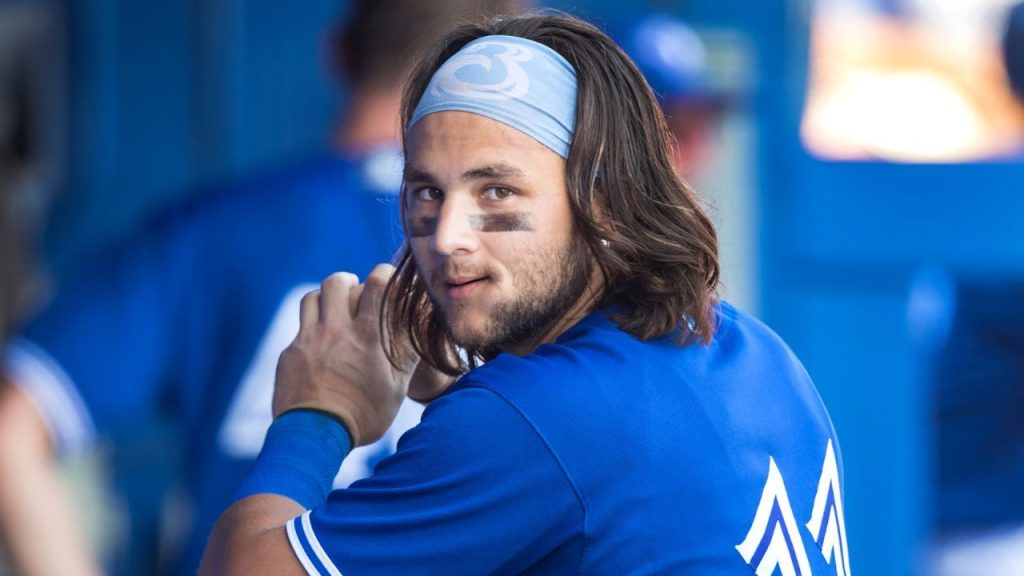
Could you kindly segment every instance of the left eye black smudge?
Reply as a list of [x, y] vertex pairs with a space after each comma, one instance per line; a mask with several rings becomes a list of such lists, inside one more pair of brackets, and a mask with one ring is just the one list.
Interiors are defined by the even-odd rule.
[[435, 233], [438, 221], [437, 217], [409, 217], [407, 221], [408, 232], [409, 236], [414, 238], [431, 236]]

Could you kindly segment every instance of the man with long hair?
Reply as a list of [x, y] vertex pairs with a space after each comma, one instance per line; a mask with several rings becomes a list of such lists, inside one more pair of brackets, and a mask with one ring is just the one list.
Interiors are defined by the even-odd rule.
[[[277, 358], [297, 332], [299, 300], [327, 274], [341, 268], [365, 274], [395, 251], [400, 234], [394, 213], [401, 172], [399, 126], [402, 85], [424, 49], [453, 25], [466, 19], [519, 11], [519, 0], [360, 0], [349, 2], [348, 17], [333, 28], [331, 53], [347, 92], [329, 150], [198, 197], [166, 213], [145, 230], [114, 247], [81, 274], [59, 287], [53, 302], [20, 333], [23, 339], [10, 349], [0, 385], [0, 538], [16, 573], [26, 575], [81, 575], [103, 573], [81, 534], [57, 474], [56, 462], [99, 438], [111, 439], [114, 450], [127, 446], [140, 421], [163, 420], [173, 425], [181, 462], [167, 463], [169, 450], [159, 453], [146, 483], [136, 481], [135, 500], [155, 501], [164, 482], [176, 488], [162, 508], [167, 520], [158, 527], [138, 522], [131, 526], [132, 562], [122, 560], [107, 570], [120, 574], [194, 574], [211, 528], [255, 460], [272, 419], [271, 400]], [[367, 475], [376, 461], [391, 452], [399, 435], [418, 421], [421, 407], [410, 401], [382, 440], [351, 455], [336, 473], [339, 486]]]
[[[206, 574], [648, 574], [848, 573], [838, 445], [828, 417], [806, 372], [781, 340], [761, 324], [717, 298], [718, 268], [715, 232], [696, 197], [672, 168], [666, 125], [653, 95], [637, 69], [610, 39], [591, 25], [566, 16], [528, 16], [457, 28], [440, 41], [412, 74], [402, 104], [405, 162], [402, 210], [407, 241], [393, 267], [380, 264], [361, 285], [351, 273], [335, 273], [302, 300], [300, 333], [279, 360], [272, 425], [256, 466], [213, 532], [201, 570]], [[428, 404], [421, 423], [402, 437], [396, 454], [380, 463], [371, 477], [330, 495], [327, 474], [348, 451], [381, 435], [406, 395]]]

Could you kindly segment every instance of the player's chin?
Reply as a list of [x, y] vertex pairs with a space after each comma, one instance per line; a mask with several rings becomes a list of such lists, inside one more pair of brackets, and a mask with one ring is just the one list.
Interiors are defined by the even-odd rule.
[[455, 318], [449, 318], [449, 330], [453, 340], [459, 345], [471, 349], [478, 349], [488, 347], [492, 339], [486, 328], [486, 323], [472, 314], [462, 314], [456, 313]]

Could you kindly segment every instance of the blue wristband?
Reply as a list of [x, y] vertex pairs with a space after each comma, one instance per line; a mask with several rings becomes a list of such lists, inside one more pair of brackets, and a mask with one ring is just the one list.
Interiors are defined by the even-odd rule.
[[336, 419], [320, 411], [303, 409], [296, 409], [277, 416], [268, 430], [263, 447], [252, 469], [237, 491], [234, 501], [256, 494], [267, 493], [277, 494], [293, 499], [307, 509], [312, 509], [325, 501], [344, 458], [351, 449], [351, 439], [345, 427]]

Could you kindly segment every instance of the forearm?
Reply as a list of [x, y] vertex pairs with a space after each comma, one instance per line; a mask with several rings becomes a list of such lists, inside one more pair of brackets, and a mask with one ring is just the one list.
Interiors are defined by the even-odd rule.
[[276, 419], [268, 431], [264, 446], [250, 474], [239, 489], [237, 502], [220, 517], [208, 542], [200, 572], [205, 575], [236, 574], [302, 574], [303, 570], [288, 541], [284, 526], [288, 521], [323, 503], [331, 489], [331, 482], [351, 446], [350, 438], [344, 427], [331, 417], [312, 411], [302, 410], [284, 414]]
[[[315, 567], [300, 538], [290, 542], [284, 525], [304, 512], [323, 505], [343, 460], [352, 447], [378, 439], [392, 422], [408, 390], [409, 372], [397, 371], [384, 353], [379, 318], [384, 289], [394, 270], [390, 265], [378, 265], [362, 286], [353, 274], [335, 273], [323, 281], [321, 289], [304, 295], [300, 307], [300, 330], [294, 342], [280, 355], [273, 404], [275, 417], [252, 470], [237, 492], [235, 504], [221, 516], [206, 547], [201, 574], [302, 574], [305, 566]], [[323, 551], [317, 546], [312, 553], [322, 562]]]
[[22, 392], [0, 381], [0, 534], [16, 573], [29, 576], [57, 574], [68, 575], [95, 575], [101, 572], [81, 529], [66, 487], [53, 456], [49, 432], [35, 408]]

